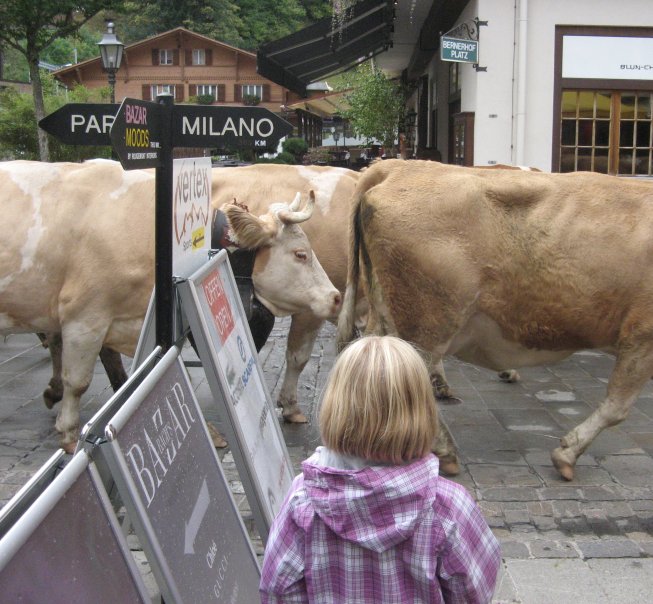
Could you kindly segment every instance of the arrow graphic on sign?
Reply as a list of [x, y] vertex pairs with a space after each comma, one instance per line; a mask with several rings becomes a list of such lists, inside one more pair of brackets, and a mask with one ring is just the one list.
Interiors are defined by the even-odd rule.
[[185, 525], [184, 550], [184, 554], [195, 554], [194, 543], [203, 519], [209, 506], [210, 500], [206, 479], [204, 479], [196, 502], [189, 520]]

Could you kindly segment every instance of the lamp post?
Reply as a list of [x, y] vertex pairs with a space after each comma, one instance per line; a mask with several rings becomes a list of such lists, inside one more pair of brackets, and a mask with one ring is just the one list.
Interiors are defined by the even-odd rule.
[[114, 31], [115, 27], [113, 19], [105, 19], [107, 29], [98, 45], [100, 49], [102, 64], [104, 69], [108, 75], [108, 81], [110, 89], [110, 102], [115, 104], [115, 92], [116, 72], [120, 67], [122, 59], [124, 44], [118, 40]]

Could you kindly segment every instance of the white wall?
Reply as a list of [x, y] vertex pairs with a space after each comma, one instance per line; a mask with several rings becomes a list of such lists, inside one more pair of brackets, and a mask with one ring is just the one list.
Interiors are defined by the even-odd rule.
[[[555, 37], [555, 25], [620, 26], [653, 27], [653, 0], [623, 0], [619, 3], [608, 0], [472, 0], [461, 15], [459, 23], [477, 18], [488, 22], [488, 26], [480, 28], [479, 49], [479, 65], [487, 67], [487, 72], [476, 72], [470, 64], [461, 64], [461, 110], [475, 112], [475, 165], [486, 165], [493, 163], [521, 163], [547, 171], [551, 169], [552, 152]], [[448, 119], [448, 63], [441, 63], [438, 56], [434, 58], [428, 69], [429, 76], [436, 79], [438, 87], [439, 120], [437, 145], [446, 160]], [[523, 1], [527, 8], [526, 19], [525, 82], [519, 82], [518, 16]], [[525, 102], [522, 115], [518, 116], [518, 85], [525, 85]], [[523, 124], [522, 138], [517, 137], [519, 121]]]

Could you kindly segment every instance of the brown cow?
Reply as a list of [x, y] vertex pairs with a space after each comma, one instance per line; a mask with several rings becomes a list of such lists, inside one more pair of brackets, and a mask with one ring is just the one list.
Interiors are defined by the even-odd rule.
[[[603, 429], [622, 422], [653, 370], [653, 187], [648, 183], [591, 173], [554, 174], [455, 167], [432, 162], [390, 160], [374, 166], [361, 176], [352, 207], [348, 285], [337, 334], [341, 343], [351, 338], [355, 287], [361, 272], [369, 281], [370, 324], [376, 332], [397, 334], [424, 349], [435, 365], [447, 354], [493, 369], [553, 363], [581, 349], [603, 349], [616, 355], [616, 364], [608, 382], [607, 395], [597, 411], [561, 439], [561, 446], [552, 452], [553, 463], [565, 479], [573, 479], [575, 462]], [[450, 470], [456, 470], [455, 451], [439, 444]]]
[[[3, 226], [0, 236], [0, 333], [30, 332], [61, 333], [63, 398], [56, 424], [64, 448], [72, 451], [78, 438], [79, 402], [90, 382], [97, 357], [103, 344], [115, 352], [133, 355], [154, 282], [154, 177], [151, 171], [123, 171], [117, 162], [95, 161], [79, 164], [52, 164], [36, 162], [15, 161], [1, 163]], [[329, 281], [297, 223], [310, 217], [315, 202], [311, 199], [305, 211], [296, 214], [283, 203], [257, 218], [240, 209], [228, 209], [227, 216], [238, 216], [233, 228], [244, 245], [262, 246], [255, 261], [255, 285], [271, 306], [298, 313], [308, 311], [323, 320], [335, 316], [340, 307], [340, 294]], [[255, 245], [247, 233], [239, 231], [242, 223], [258, 234]], [[282, 196], [270, 201], [282, 202]]]

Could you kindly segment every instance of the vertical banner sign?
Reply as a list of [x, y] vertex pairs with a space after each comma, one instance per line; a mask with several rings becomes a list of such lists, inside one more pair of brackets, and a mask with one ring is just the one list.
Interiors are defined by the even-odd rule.
[[257, 602], [260, 570], [246, 530], [223, 473], [177, 347], [173, 346], [152, 370], [133, 394], [106, 426], [107, 460], [166, 603], [196, 602], [209, 603]]
[[203, 158], [177, 159], [173, 161], [173, 274], [178, 277], [188, 277], [207, 261], [210, 242], [209, 224], [211, 212], [211, 158]]
[[85, 451], [76, 454], [63, 470], [26, 511], [0, 541], [0, 601], [5, 602], [77, 602], [144, 604], [151, 600], [125, 539], [97, 470]]
[[223, 406], [228, 420], [225, 425], [236, 463], [262, 539], [266, 541], [270, 526], [293, 480], [292, 466], [278, 422], [275, 409], [267, 389], [226, 252], [223, 250], [187, 280], [178, 285], [182, 298], [183, 306], [193, 333], [214, 399]]

